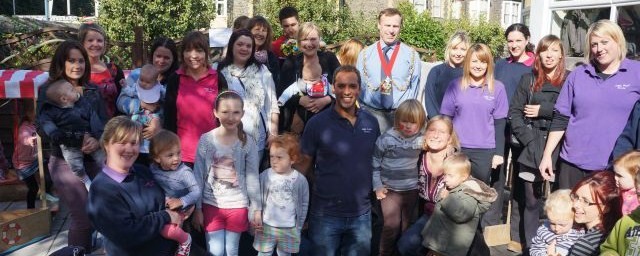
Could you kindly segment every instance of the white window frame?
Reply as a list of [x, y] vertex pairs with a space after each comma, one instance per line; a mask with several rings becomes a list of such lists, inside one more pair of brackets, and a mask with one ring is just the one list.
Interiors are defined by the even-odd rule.
[[502, 3], [501, 20], [501, 25], [505, 28], [506, 28], [512, 24], [522, 22], [522, 4], [521, 2], [511, 1], [503, 1]]
[[218, 16], [224, 16], [226, 17], [228, 15], [227, 11], [228, 1], [226, 0], [213, 0], [214, 4], [216, 8], [216, 12]]
[[[471, 0], [469, 1], [468, 10], [468, 14], [471, 20], [479, 20], [483, 13], [484, 15], [485, 13], [485, 19], [488, 21], [490, 17], [490, 0]], [[486, 4], [484, 5], [486, 6], [481, 6], [482, 3]], [[481, 7], [484, 7], [484, 10], [481, 9]]]
[[440, 18], [444, 18], [443, 4], [443, 0], [432, 0], [431, 3], [431, 13], [432, 17]]
[[419, 13], [423, 13], [426, 9], [427, 11], [427, 6], [428, 2], [427, 0], [413, 0], [412, 2], [414, 6], [414, 9]]
[[450, 18], [455, 19], [460, 19], [462, 16], [462, 7], [464, 2], [461, 0], [454, 0], [451, 4], [451, 9], [449, 14]]

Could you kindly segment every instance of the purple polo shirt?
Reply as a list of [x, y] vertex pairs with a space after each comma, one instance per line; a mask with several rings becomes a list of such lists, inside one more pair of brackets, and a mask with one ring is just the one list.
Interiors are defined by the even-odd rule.
[[496, 148], [494, 119], [499, 119], [506, 118], [508, 111], [508, 101], [504, 85], [496, 79], [493, 93], [489, 92], [485, 87], [474, 87], [470, 86], [462, 92], [461, 87], [461, 77], [450, 83], [445, 93], [440, 111], [441, 114], [452, 117], [454, 128], [459, 138], [462, 147], [466, 148], [483, 149], [491, 149]]
[[130, 173], [125, 174], [118, 172], [109, 167], [105, 165], [102, 170], [102, 172], [115, 181], [119, 183], [123, 183], [122, 182], [129, 174]]
[[561, 149], [560, 157], [582, 169], [591, 170], [600, 170], [606, 168], [616, 140], [621, 133], [624, 127], [636, 101], [640, 98], [640, 62], [624, 59], [618, 71], [605, 80], [601, 79], [592, 65], [583, 65], [577, 68], [568, 76], [556, 102], [555, 111], [570, 118], [566, 129], [564, 142]]

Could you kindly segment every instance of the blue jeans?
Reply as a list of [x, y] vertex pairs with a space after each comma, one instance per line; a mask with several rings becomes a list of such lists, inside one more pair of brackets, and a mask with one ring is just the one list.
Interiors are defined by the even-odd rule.
[[215, 256], [222, 256], [226, 255], [229, 256], [238, 255], [239, 248], [239, 244], [241, 233], [238, 233], [225, 230], [216, 230], [218, 231], [208, 232], [205, 235], [207, 241], [208, 247], [208, 251]]
[[427, 222], [429, 217], [423, 214], [420, 218], [405, 231], [401, 236], [397, 243], [398, 250], [401, 256], [412, 256], [425, 255], [421, 253], [422, 247], [422, 237], [421, 232], [425, 226]]
[[370, 211], [360, 216], [351, 217], [314, 216], [312, 213], [309, 218], [309, 237], [313, 245], [313, 255], [318, 256], [331, 256], [336, 255], [353, 256], [370, 255], [371, 231], [371, 218]]

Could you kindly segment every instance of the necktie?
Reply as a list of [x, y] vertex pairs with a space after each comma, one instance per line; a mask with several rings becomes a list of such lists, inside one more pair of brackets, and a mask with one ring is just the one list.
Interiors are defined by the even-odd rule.
[[[380, 94], [381, 98], [380, 99], [381, 104], [383, 109], [392, 109], [393, 105], [393, 88], [392, 88], [389, 94]], [[389, 51], [393, 49], [393, 45], [386, 45], [381, 49], [383, 50], [383, 54], [387, 62], [389, 61], [389, 57], [388, 55]], [[384, 72], [384, 71], [381, 64], [381, 82], [385, 81], [386, 77], [387, 77]], [[391, 73], [390, 76], [391, 78]]]

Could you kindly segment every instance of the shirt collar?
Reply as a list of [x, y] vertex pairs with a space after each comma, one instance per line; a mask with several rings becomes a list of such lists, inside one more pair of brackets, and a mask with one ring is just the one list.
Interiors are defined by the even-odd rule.
[[[176, 74], [181, 75], [186, 75], [186, 72], [183, 67], [180, 67], [180, 68], [176, 70]], [[216, 69], [210, 68], [208, 68], [207, 73], [209, 75], [215, 75], [217, 74], [215, 70]]]
[[[526, 52], [524, 53], [531, 58], [528, 59], [524, 62], [521, 63], [529, 67], [533, 66], [533, 65], [535, 61], [535, 54], [532, 52]], [[511, 63], [515, 61], [512, 59], [514, 58], [510, 57], [508, 59], [507, 57], [507, 62]]]
[[386, 44], [381, 38], [379, 41], [381, 48], [384, 48], [386, 46], [392, 46], [394, 50], [395, 48], [395, 46], [398, 45], [398, 46], [400, 45], [400, 41], [398, 40], [394, 41], [391, 45]]
[[115, 181], [119, 183], [122, 183], [126, 177], [130, 174], [131, 174], [131, 170], [130, 172], [126, 174], [118, 172], [114, 170], [106, 165], [105, 165], [102, 170], [102, 172]]
[[[347, 119], [343, 117], [335, 110], [335, 102], [334, 102], [330, 105], [330, 109], [331, 117], [335, 119]], [[356, 104], [356, 111], [355, 113], [356, 119], [359, 115], [361, 110]]]
[[[628, 70], [629, 65], [631, 65], [631, 61], [629, 59], [625, 58], [621, 61], [619, 68], [618, 67], [618, 71], [625, 72]], [[593, 76], [597, 76], [598, 70], [597, 72], [595, 64], [591, 63], [588, 65], [586, 65], [585, 70], [587, 72], [591, 75]]]

